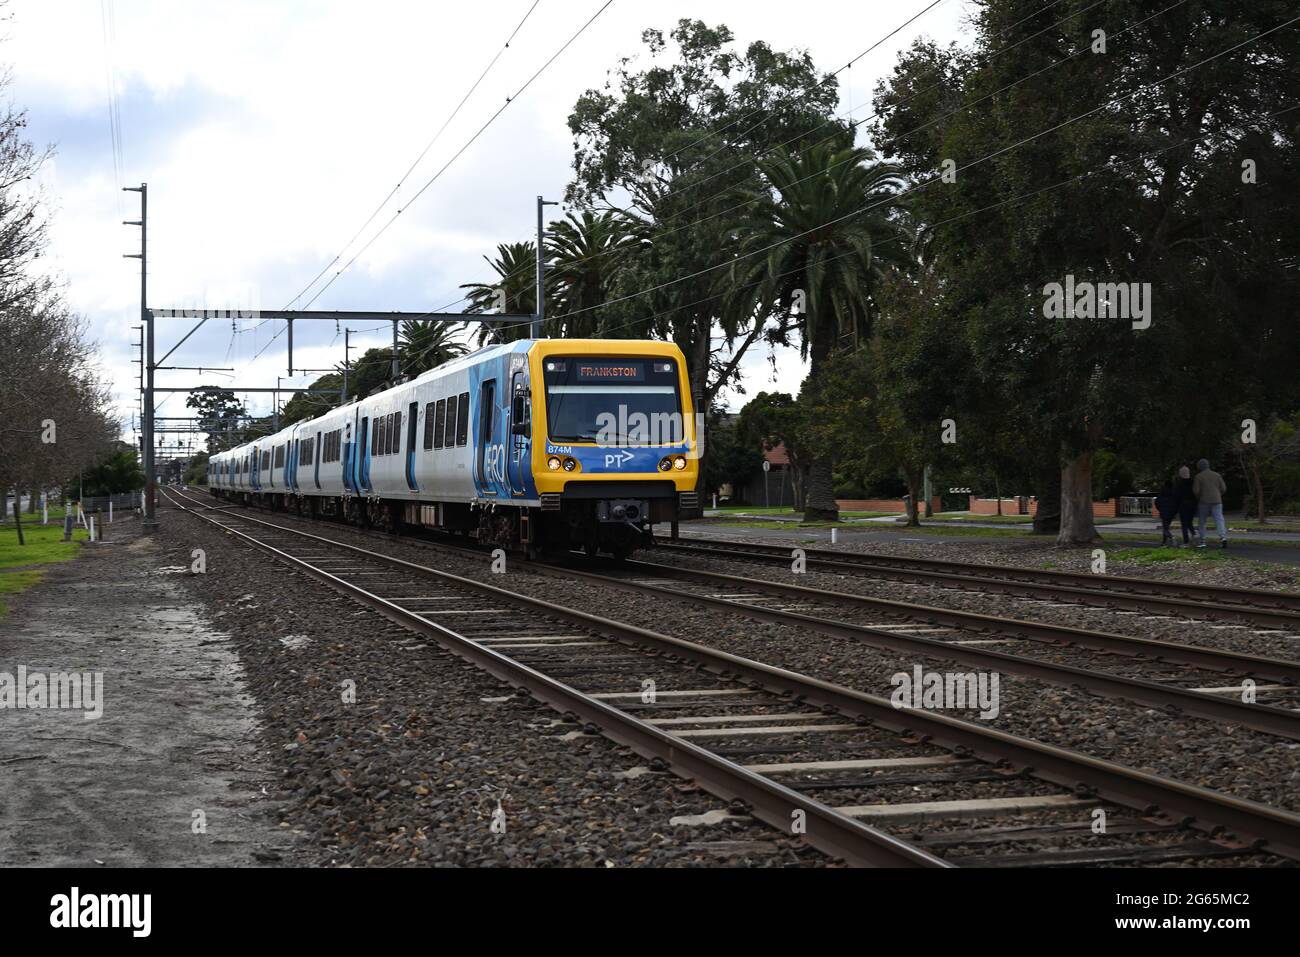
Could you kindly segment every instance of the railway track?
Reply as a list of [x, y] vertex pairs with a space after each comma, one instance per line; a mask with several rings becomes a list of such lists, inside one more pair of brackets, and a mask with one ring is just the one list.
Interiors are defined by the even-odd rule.
[[655, 549], [667, 554], [702, 555], [790, 567], [794, 548], [801, 549], [808, 568], [851, 574], [887, 581], [899, 581], [1145, 612], [1160, 612], [1195, 619], [1239, 621], [1300, 633], [1300, 595], [1265, 590], [1165, 582], [1161, 580], [954, 562], [863, 553], [694, 538], [689, 542], [655, 539]]
[[[173, 505], [456, 652], [497, 676], [784, 832], [852, 865], [935, 866], [996, 863], [1013, 866], [1191, 861], [1269, 854], [1300, 858], [1300, 816], [936, 713], [894, 707], [888, 700], [610, 619], [221, 507], [165, 493]], [[1104, 836], [1091, 833], [1098, 811], [1109, 821]]]
[[[911, 604], [706, 571], [629, 560], [614, 574], [593, 572], [571, 565], [552, 566], [596, 584], [719, 609], [756, 620], [811, 630], [917, 656], [946, 658], [979, 668], [1026, 675], [1060, 685], [1080, 687], [1096, 693], [1300, 740], [1300, 712], [1289, 706], [1300, 691], [1300, 663], [1115, 634]], [[1095, 649], [1117, 653], [1140, 672], [1137, 677], [1098, 670]], [[1021, 653], [1021, 648], [1050, 645], [1080, 648], [1063, 663]], [[892, 618], [866, 625], [844, 619], [850, 610], [870, 609], [873, 619]], [[1241, 699], [1246, 679], [1256, 696], [1277, 698], [1277, 704], [1246, 703]], [[989, 646], [1017, 644], [1016, 653]], [[1224, 674], [1232, 675], [1236, 683], [1224, 686]], [[1142, 676], [1154, 670], [1159, 673], [1158, 681]]]

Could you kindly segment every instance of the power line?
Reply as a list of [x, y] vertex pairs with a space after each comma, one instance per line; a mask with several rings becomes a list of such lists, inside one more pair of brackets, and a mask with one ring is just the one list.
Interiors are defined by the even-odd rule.
[[[1134, 164], [1193, 143], [1200, 142], [1219, 134], [1217, 130], [1209, 130], [1196, 137], [1192, 137], [1149, 151], [1121, 162], [1110, 162], [1075, 175], [1059, 182], [1025, 192], [1009, 198], [935, 222], [927, 227], [933, 229], [1032, 198], [1073, 184], [1103, 171]], [[760, 280], [724, 291], [713, 293], [689, 303], [671, 307], [610, 328], [607, 332], [617, 331], [631, 326], [650, 322], [676, 311], [700, 305], [719, 298], [736, 289], [754, 288], [764, 281]], [[1263, 115], [1262, 119], [1270, 119], [1300, 109], [1300, 104]], [[858, 254], [858, 250], [851, 250], [826, 259], [827, 263]], [[802, 269], [796, 268], [777, 274], [774, 278], [783, 278], [800, 273]], [[896, 237], [880, 241], [877, 247], [900, 241]]]
[[[728, 260], [617, 298], [596, 306], [585, 307], [566, 314], [567, 318], [634, 299], [733, 265], [742, 260], [766, 253], [825, 228], [858, 216], [887, 203], [892, 203], [905, 196], [940, 180], [944, 174], [940, 173], [884, 200], [866, 205], [813, 228], [732, 258]], [[1298, 16], [1249, 38], [1157, 80], [1142, 84], [1126, 94], [1106, 101], [1093, 108], [956, 168], [953, 172], [959, 173], [988, 161], [1131, 98], [1142, 90], [1161, 85], [1290, 25], [1300, 20]], [[523, 325], [518, 323], [497, 328], [506, 329]]]
[[505, 102], [443, 166], [401, 207], [393, 215], [363, 247], [355, 253], [302, 308], [307, 309], [363, 254], [386, 232], [402, 213], [419, 199], [421, 195], [441, 177], [446, 171], [505, 111], [520, 96], [592, 25], [615, 0], [605, 0], [602, 6], [512, 95], [507, 97]]
[[[909, 136], [936, 123], [965, 112], [985, 101], [1064, 63], [1081, 54], [1084, 49], [1078, 49], [1032, 73], [1018, 78], [993, 91], [905, 132], [899, 136]], [[1001, 49], [988, 58], [988, 63], [1003, 53], [1009, 52], [1022, 44], [1099, 5], [1104, 0], [1095, 0], [1089, 6], [1059, 19], [1052, 24], [1009, 46]], [[748, 206], [748, 200], [665, 231], [656, 233], [656, 238], [661, 239]], [[1174, 3], [1116, 32], [1112, 37], [1113, 39], [1133, 30], [1152, 19], [1184, 4], [1188, 0], [1178, 0]], [[717, 192], [693, 205], [702, 206], [731, 191], [729, 187]], [[835, 137], [832, 135], [791, 154], [792, 159]], [[918, 91], [899, 101], [897, 107], [917, 96], [934, 89], [941, 84], [936, 84], [923, 90]], [[658, 221], [656, 225], [672, 221], [681, 215], [684, 211], [669, 215]], [[795, 181], [791, 185], [796, 185], [823, 173], [823, 169]], [[524, 274], [523, 270], [501, 277], [500, 281], [505, 282]], [[853, 126], [859, 126], [878, 114], [878, 110], [856, 122]], [[444, 311], [469, 297], [467, 296], [448, 304], [438, 311]], [[573, 261], [573, 263], [583, 262], [597, 257], [599, 253]], [[832, 169], [852, 160], [847, 158], [826, 169]], [[1006, 29], [1012, 29], [1025, 21], [1026, 16]], [[1050, 3], [1036, 12], [1040, 14], [1055, 4]], [[791, 141], [769, 148], [765, 153], [784, 145], [788, 145]], [[745, 164], [741, 163], [729, 169], [734, 169]], [[719, 175], [731, 170], [723, 170]]]
[[287, 310], [313, 287], [357, 240], [394, 196], [439, 139], [505, 52], [538, 6], [541, 0], [533, 0], [532, 4], [506, 40], [432, 137], [397, 182], [356, 232], [325, 267], [294, 297], [282, 308]]

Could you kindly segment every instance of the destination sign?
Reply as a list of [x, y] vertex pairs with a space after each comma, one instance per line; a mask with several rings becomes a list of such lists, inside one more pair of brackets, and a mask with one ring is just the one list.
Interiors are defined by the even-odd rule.
[[644, 362], [614, 361], [586, 361], [578, 360], [576, 364], [576, 381], [581, 383], [606, 382], [640, 383], [646, 381], [646, 367]]

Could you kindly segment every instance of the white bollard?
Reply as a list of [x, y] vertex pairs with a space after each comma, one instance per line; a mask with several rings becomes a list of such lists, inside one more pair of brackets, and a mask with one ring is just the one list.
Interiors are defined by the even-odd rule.
[[831, 528], [831, 544], [833, 545], [837, 544], [838, 540], [838, 528]]
[[42, 504], [42, 525], [48, 525], [49, 521], [48, 516], [48, 502], [43, 495]]
[[88, 518], [87, 526], [89, 541], [94, 542], [95, 540], [95, 531], [94, 520], [93, 516]]
[[113, 521], [113, 504], [110, 498], [109, 504], [108, 517], [108, 523], [111, 525]]

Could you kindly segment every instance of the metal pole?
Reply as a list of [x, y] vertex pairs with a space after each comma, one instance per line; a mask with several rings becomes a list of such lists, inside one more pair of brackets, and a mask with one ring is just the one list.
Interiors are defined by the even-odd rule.
[[293, 319], [287, 319], [287, 340], [288, 362], [288, 377], [293, 378]]
[[144, 328], [145, 353], [143, 367], [142, 452], [145, 477], [144, 509], [145, 513], [142, 525], [146, 533], [152, 532], [156, 526], [156, 481], [154, 457], [154, 400], [155, 342], [153, 316], [147, 306], [147, 183], [142, 183], [140, 187], [125, 187], [124, 191], [139, 192], [141, 197], [141, 219], [137, 222], [128, 221], [126, 225], [138, 225], [141, 230], [141, 251], [138, 255], [129, 253], [126, 258], [138, 258], [141, 262], [141, 317]]
[[279, 418], [280, 409], [279, 408], [279, 393], [278, 389], [281, 381], [281, 377], [277, 377], [277, 389], [273, 394], [273, 432], [277, 433], [280, 431]]
[[393, 338], [391, 368], [391, 380], [396, 381], [400, 373], [400, 368], [398, 356], [399, 326], [397, 319], [392, 321]]
[[350, 354], [350, 334], [351, 330], [345, 328], [344, 332], [345, 336], [345, 358], [342, 387], [341, 403], [345, 404], [348, 400], [349, 392]]
[[558, 205], [558, 202], [548, 202], [540, 194], [537, 198], [537, 234], [536, 257], [536, 306], [531, 331], [531, 338], [540, 339], [543, 335], [543, 324], [545, 317], [545, 305], [544, 284], [546, 268], [545, 259], [545, 240], [547, 236], [544, 225], [544, 207]]

